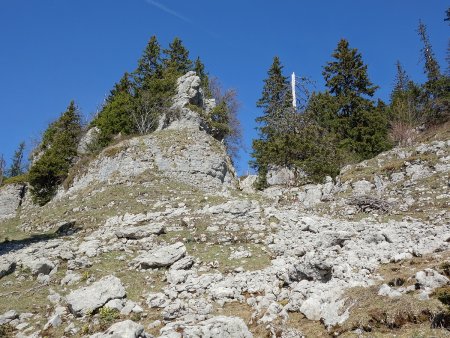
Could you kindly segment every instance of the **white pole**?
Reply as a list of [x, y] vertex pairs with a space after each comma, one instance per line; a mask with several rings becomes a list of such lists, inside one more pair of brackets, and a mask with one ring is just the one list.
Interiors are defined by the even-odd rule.
[[292, 95], [292, 104], [295, 109], [296, 107], [296, 91], [295, 86], [296, 88], [296, 82], [295, 73], [293, 72], [291, 77]]

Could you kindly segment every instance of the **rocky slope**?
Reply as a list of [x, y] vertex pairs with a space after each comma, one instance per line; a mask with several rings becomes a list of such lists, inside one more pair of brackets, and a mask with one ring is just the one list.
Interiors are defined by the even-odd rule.
[[56, 198], [43, 207], [33, 206], [22, 186], [1, 187], [0, 255], [0, 336], [39, 337], [325, 337], [333, 336], [354, 337], [394, 336], [405, 337], [449, 336], [450, 318], [447, 306], [450, 302], [450, 219], [449, 204], [450, 140], [442, 139], [384, 153], [371, 160], [345, 168], [336, 180], [328, 179], [325, 184], [290, 187], [279, 185], [290, 173], [272, 173], [273, 186], [263, 192], [252, 191], [250, 176], [238, 187], [233, 168], [222, 145], [207, 134], [197, 113], [189, 109], [187, 103], [208, 106], [202, 100], [194, 73], [179, 81], [180, 90], [175, 103], [182, 109], [178, 120], [161, 123], [161, 129], [153, 134], [121, 141], [94, 157], [80, 160], [65, 188], [61, 188]]

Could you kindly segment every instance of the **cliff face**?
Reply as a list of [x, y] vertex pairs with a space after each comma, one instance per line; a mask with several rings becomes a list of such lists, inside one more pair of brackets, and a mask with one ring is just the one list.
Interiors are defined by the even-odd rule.
[[[178, 120], [168, 121], [152, 134], [123, 140], [77, 166], [67, 184], [50, 203], [42, 207], [33, 206], [26, 195], [15, 218], [0, 220], [1, 240], [7, 235], [9, 240], [0, 243], [0, 280], [2, 299], [0, 306], [0, 327], [31, 336], [142, 337], [306, 337], [396, 335], [402, 337], [448, 335], [450, 316], [445, 304], [448, 295], [450, 271], [450, 245], [449, 140], [438, 140], [406, 148], [397, 148], [368, 161], [344, 168], [337, 179], [328, 179], [324, 184], [295, 187], [277, 185], [258, 193], [245, 184], [243, 190], [238, 189], [233, 168], [222, 144], [208, 135], [198, 114], [188, 108], [187, 103], [200, 102], [196, 81], [191, 74], [182, 81], [186, 95], [179, 95], [181, 114]], [[20, 202], [15, 196], [9, 206], [2, 215], [13, 215]], [[0, 195], [18, 196], [15, 187], [0, 188]]]

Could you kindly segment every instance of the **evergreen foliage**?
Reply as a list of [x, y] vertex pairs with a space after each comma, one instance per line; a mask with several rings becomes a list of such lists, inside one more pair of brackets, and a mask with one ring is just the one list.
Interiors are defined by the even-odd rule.
[[450, 77], [446, 76], [441, 73], [439, 64], [433, 52], [430, 40], [427, 33], [426, 26], [421, 22], [419, 22], [418, 33], [423, 45], [421, 52], [424, 60], [424, 71], [427, 77], [427, 80], [423, 86], [423, 91], [421, 101], [425, 108], [426, 121], [429, 125], [442, 123], [450, 118]]
[[43, 153], [38, 160], [31, 166], [28, 177], [31, 187], [31, 192], [34, 202], [44, 206], [54, 195], [59, 184], [61, 184], [67, 176], [68, 171], [73, 161], [77, 155], [77, 146], [82, 133], [81, 116], [74, 102], [72, 101], [65, 112], [61, 115], [59, 119], [52, 123], [44, 133], [41, 145], [39, 151]]
[[387, 139], [388, 123], [386, 110], [381, 102], [376, 106], [371, 99], [377, 88], [369, 79], [366, 66], [363, 61], [361, 54], [355, 49], [350, 48], [348, 41], [342, 38], [332, 56], [334, 60], [325, 65], [323, 73], [326, 84], [334, 102], [334, 109], [333, 120], [334, 132], [339, 135], [340, 147], [351, 153], [357, 154], [360, 159], [367, 159], [390, 147]]
[[21, 142], [19, 145], [17, 150], [16, 150], [12, 159], [11, 167], [8, 171], [8, 176], [10, 177], [14, 177], [22, 175], [24, 172], [23, 164], [23, 160], [25, 148], [25, 142]]
[[279, 59], [276, 55], [268, 71], [268, 77], [264, 80], [264, 84], [261, 98], [257, 102], [257, 107], [263, 109], [263, 115], [257, 118], [256, 121], [260, 125], [259, 129], [260, 139], [254, 140], [252, 145], [253, 149], [252, 155], [255, 160], [251, 162], [252, 167], [256, 169], [259, 174], [258, 187], [263, 189], [266, 185], [266, 175], [270, 165], [279, 165], [290, 166], [289, 145], [293, 143], [290, 136], [287, 132], [287, 127], [293, 125], [291, 120], [292, 114], [291, 102], [293, 97], [289, 91], [289, 82], [287, 77], [283, 75], [283, 67]]
[[160, 77], [162, 72], [161, 55], [161, 48], [157, 40], [156, 36], [152, 36], [149, 41], [146, 47], [142, 56], [138, 61], [138, 66], [134, 73], [135, 83], [136, 81], [137, 86], [143, 89], [146, 89], [146, 86], [149, 79], [155, 77]]
[[283, 68], [278, 58], [274, 58], [273, 63], [268, 72], [268, 77], [264, 82], [262, 97], [257, 103], [257, 107], [263, 108], [263, 115], [256, 120], [260, 125], [260, 138], [253, 141], [253, 160], [251, 164], [259, 173], [258, 187], [263, 188], [267, 185], [266, 175], [270, 167], [288, 167], [296, 173], [306, 173], [309, 181], [321, 182], [326, 175], [335, 176], [342, 165], [358, 160], [369, 158], [389, 148], [390, 144], [387, 136], [388, 128], [387, 109], [381, 101], [375, 102], [371, 99], [377, 88], [369, 79], [366, 66], [360, 53], [355, 49], [350, 48], [347, 40], [341, 40], [333, 54], [333, 60], [326, 64], [323, 73], [328, 90], [321, 93], [314, 93], [308, 98], [306, 106], [295, 109], [291, 106], [292, 98], [288, 78], [281, 73]]
[[188, 71], [192, 70], [193, 65], [191, 60], [189, 58], [189, 51], [185, 48], [180, 39], [177, 37], [169, 44], [169, 48], [164, 50], [165, 57], [163, 61], [164, 66], [169, 72], [174, 73], [179, 76], [186, 74]]
[[201, 82], [201, 87], [204, 91], [205, 98], [206, 97], [211, 99], [212, 95], [210, 88], [210, 82], [209, 77], [206, 71], [205, 72], [205, 67], [203, 63], [200, 58], [198, 56], [194, 63], [194, 67], [193, 69], [200, 78]]
[[121, 80], [114, 87], [111, 91], [101, 111], [94, 119], [91, 123], [91, 126], [96, 126], [101, 130], [97, 141], [100, 147], [105, 147], [110, 143], [114, 136], [120, 133], [126, 134], [130, 134], [134, 132], [134, 126], [131, 116], [131, 112], [134, 106], [134, 98], [132, 94], [133, 89], [133, 85], [129, 78], [130, 78], [129, 74], [125, 73]]
[[255, 120], [262, 126], [259, 128], [262, 138], [270, 138], [271, 136], [284, 130], [286, 126], [286, 113], [291, 108], [292, 96], [289, 83], [288, 78], [283, 75], [283, 67], [277, 55], [273, 60], [273, 62], [268, 72], [268, 78], [264, 81], [264, 85], [261, 98], [257, 101], [257, 107], [263, 109], [263, 115]]

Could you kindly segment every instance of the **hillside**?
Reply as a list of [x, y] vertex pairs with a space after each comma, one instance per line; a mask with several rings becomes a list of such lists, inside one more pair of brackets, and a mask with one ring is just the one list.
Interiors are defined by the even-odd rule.
[[395, 148], [363, 162], [345, 167], [336, 178], [328, 178], [324, 184], [291, 187], [281, 184], [286, 173], [274, 172], [272, 185], [263, 191], [257, 191], [250, 186], [255, 177], [238, 180], [224, 145], [209, 135], [189, 100], [198, 94], [193, 86], [179, 87], [178, 98], [183, 99], [181, 114], [169, 124], [163, 124], [152, 134], [119, 140], [96, 155], [84, 157], [72, 168], [69, 177], [53, 199], [44, 206], [33, 205], [26, 184], [17, 183], [0, 187], [0, 336], [25, 337], [303, 337], [448, 337], [450, 328], [450, 140], [445, 132], [409, 147]]

